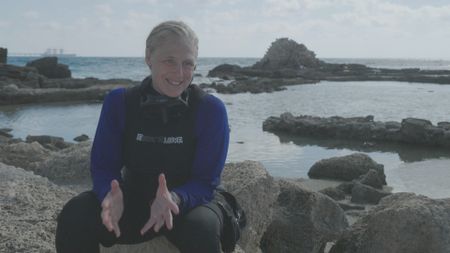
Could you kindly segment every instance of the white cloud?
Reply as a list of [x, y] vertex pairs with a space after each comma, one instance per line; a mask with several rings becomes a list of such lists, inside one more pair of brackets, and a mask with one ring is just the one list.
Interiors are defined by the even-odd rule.
[[24, 13], [23, 14], [24, 17], [30, 19], [38, 19], [40, 15], [39, 14], [38, 12], [33, 10], [28, 10], [30, 11], [27, 11]]
[[98, 15], [110, 15], [114, 13], [113, 9], [112, 8], [109, 4], [99, 4], [95, 6], [95, 9]]
[[0, 20], [0, 28], [6, 28], [10, 26], [10, 22], [6, 21], [4, 21]]

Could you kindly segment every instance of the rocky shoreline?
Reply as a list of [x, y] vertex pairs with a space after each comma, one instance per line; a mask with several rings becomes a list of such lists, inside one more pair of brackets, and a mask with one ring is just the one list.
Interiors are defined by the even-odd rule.
[[118, 87], [126, 87], [138, 84], [139, 82], [126, 79], [116, 79], [102, 80], [95, 78], [86, 78], [82, 79], [76, 78], [71, 78], [71, 73], [67, 65], [59, 64], [56, 57], [45, 57], [29, 63], [24, 67], [9, 65], [5, 63], [0, 63], [0, 105], [7, 105], [37, 103], [60, 102], [91, 101], [103, 101], [104, 96], [111, 90]]
[[450, 84], [450, 70], [424, 70], [416, 68], [400, 69], [372, 68], [359, 64], [335, 64], [327, 63], [316, 58], [315, 53], [307, 49], [304, 45], [287, 38], [281, 38], [273, 42], [266, 53], [263, 58], [252, 66], [245, 67], [241, 67], [237, 65], [223, 64], [216, 67], [208, 73], [208, 77], [216, 77], [232, 81], [227, 85], [218, 84], [213, 86], [219, 93], [235, 93], [248, 92], [255, 93], [279, 91], [285, 89], [285, 85], [292, 85], [314, 83], [321, 81], [394, 81], [427, 83], [446, 84]]
[[450, 122], [440, 122], [434, 125], [429, 121], [424, 119], [410, 118], [403, 119], [401, 122], [389, 121], [387, 122], [375, 121], [373, 116], [344, 118], [336, 116], [332, 117], [318, 117], [306, 115], [295, 116], [288, 112], [276, 117], [273, 116], [266, 119], [263, 123], [263, 130], [276, 133], [286, 133], [294, 135], [315, 137], [333, 139], [356, 140], [362, 142], [366, 145], [373, 146], [386, 143], [398, 143], [432, 147], [446, 148], [450, 148]]
[[[319, 161], [310, 168], [309, 179], [272, 178], [260, 163], [251, 161], [226, 164], [222, 179], [224, 186], [236, 195], [247, 214], [248, 222], [236, 252], [363, 252], [372, 253], [381, 252], [412, 253], [433, 252], [442, 253], [450, 251], [450, 241], [446, 237], [450, 232], [450, 199], [435, 200], [409, 193], [390, 193], [382, 165], [375, 162], [365, 154], [357, 153], [342, 157], [335, 157]], [[0, 143], [0, 218], [2, 225], [0, 229], [0, 247], [7, 252], [56, 252], [53, 245], [57, 215], [65, 202], [79, 192], [90, 188], [89, 155], [92, 143], [88, 140], [77, 143], [67, 143], [62, 138], [49, 136], [29, 136], [25, 141], [1, 135]], [[129, 253], [158, 252], [178, 252], [166, 239], [159, 238], [150, 242], [132, 246], [118, 245], [111, 248], [102, 248], [103, 253], [125, 252]], [[414, 241], [413, 245], [405, 244], [408, 240]], [[374, 249], [369, 245], [378, 245]]]

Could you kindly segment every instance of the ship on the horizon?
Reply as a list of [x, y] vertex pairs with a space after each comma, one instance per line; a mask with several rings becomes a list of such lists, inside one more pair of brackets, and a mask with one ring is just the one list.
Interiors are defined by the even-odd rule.
[[70, 54], [64, 53], [64, 49], [60, 48], [60, 49], [53, 48], [49, 48], [40, 56], [48, 56], [65, 57], [76, 57], [76, 54]]

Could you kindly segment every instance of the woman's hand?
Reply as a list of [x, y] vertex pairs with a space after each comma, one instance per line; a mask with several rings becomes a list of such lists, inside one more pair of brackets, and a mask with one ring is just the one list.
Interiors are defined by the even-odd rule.
[[168, 230], [172, 229], [173, 225], [173, 218], [172, 213], [177, 214], [179, 213], [179, 209], [176, 203], [172, 199], [171, 194], [168, 189], [166, 184], [166, 180], [164, 174], [160, 174], [158, 180], [158, 189], [154, 200], [151, 205], [151, 209], [150, 218], [141, 230], [142, 235], [146, 233], [149, 229], [153, 227], [154, 231], [158, 232], [163, 225], [165, 224]]
[[101, 218], [103, 223], [109, 232], [114, 231], [116, 237], [120, 237], [120, 229], [118, 224], [123, 212], [123, 194], [120, 188], [119, 184], [117, 180], [111, 180], [111, 189], [106, 196], [102, 202], [101, 206], [102, 206]]

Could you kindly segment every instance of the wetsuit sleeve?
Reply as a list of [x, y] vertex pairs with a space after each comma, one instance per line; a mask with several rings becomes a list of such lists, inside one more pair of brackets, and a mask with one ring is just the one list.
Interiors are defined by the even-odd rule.
[[121, 183], [121, 170], [123, 163], [122, 146], [125, 122], [125, 89], [121, 88], [111, 91], [105, 98], [102, 108], [91, 152], [91, 175], [93, 183], [93, 190], [100, 202], [102, 202], [107, 193], [110, 191], [110, 184], [113, 179], [117, 179]]
[[191, 177], [186, 184], [172, 190], [179, 195], [181, 200], [180, 207], [181, 212], [183, 213], [197, 206], [208, 202], [212, 200], [214, 191], [220, 182], [220, 178], [225, 162], [227, 154], [229, 141], [229, 130], [227, 114], [224, 104], [217, 98], [211, 95], [207, 95], [199, 104], [196, 119], [195, 132], [197, 139], [197, 145], [193, 164]]

